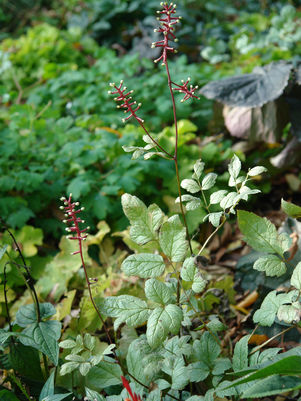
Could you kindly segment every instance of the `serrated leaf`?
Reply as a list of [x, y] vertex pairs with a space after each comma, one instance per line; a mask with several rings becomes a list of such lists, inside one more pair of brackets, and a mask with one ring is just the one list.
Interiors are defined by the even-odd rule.
[[76, 346], [76, 342], [74, 340], [68, 339], [67, 340], [61, 341], [59, 344], [60, 347], [65, 349], [66, 347], [66, 349], [70, 348], [74, 348]]
[[142, 253], [140, 254], [134, 254], [127, 257], [123, 262], [121, 267], [125, 274], [129, 276], [138, 276], [142, 278], [148, 278], [157, 277], [163, 274], [165, 268], [165, 264], [163, 259], [161, 255], [155, 254]]
[[92, 367], [90, 363], [88, 362], [84, 362], [79, 365], [79, 371], [82, 376], [86, 376]]
[[133, 241], [140, 245], [142, 245], [156, 239], [157, 235], [154, 231], [151, 215], [148, 210], [145, 204], [139, 199], [135, 196], [128, 194], [123, 194], [122, 197], [122, 205], [124, 213], [131, 223], [130, 234]]
[[150, 214], [152, 231], [155, 232], [159, 229], [162, 224], [164, 218], [164, 214], [160, 208], [156, 204], [152, 204], [148, 207], [148, 211]]
[[180, 275], [183, 280], [186, 281], [193, 281], [196, 273], [197, 272], [197, 268], [195, 265], [193, 256], [188, 258], [186, 258], [181, 269]]
[[169, 287], [165, 284], [164, 283], [153, 278], [148, 280], [147, 280], [145, 284], [145, 294], [148, 299], [154, 302], [161, 304], [167, 304], [172, 300], [173, 296], [173, 292], [170, 287]]
[[198, 270], [194, 262], [194, 259], [195, 258], [191, 257], [186, 259], [185, 260], [181, 269], [180, 275], [183, 280], [192, 282], [192, 290], [197, 293], [202, 292], [205, 287], [207, 283], [207, 282], [198, 271]]
[[224, 190], [220, 190], [215, 192], [210, 195], [210, 204], [216, 204], [220, 203], [223, 198], [225, 197], [228, 192], [229, 191]]
[[288, 250], [289, 244], [283, 241], [281, 236], [277, 232], [276, 228], [270, 221], [265, 218], [261, 218], [253, 213], [241, 210], [238, 210], [238, 223], [240, 229], [244, 235], [246, 242], [257, 251], [261, 252], [276, 253], [283, 256], [284, 251]]
[[133, 296], [127, 295], [122, 295], [115, 297], [109, 297], [105, 298], [102, 311], [107, 315], [113, 317], [117, 317], [119, 325], [124, 322], [128, 325], [132, 327], [136, 327], [144, 323], [148, 318], [150, 311], [145, 301]]
[[197, 209], [201, 206], [201, 202], [198, 198], [198, 200], [189, 202], [185, 205], [187, 211], [192, 211]]
[[115, 363], [105, 361], [101, 361], [97, 366], [92, 367], [86, 377], [86, 383], [88, 387], [90, 387], [101, 390], [107, 387], [117, 385], [121, 383], [121, 377], [122, 373], [121, 369], [119, 365]]
[[216, 181], [217, 175], [218, 174], [212, 173], [208, 173], [203, 179], [201, 184], [202, 190], [207, 190], [213, 187]]
[[221, 352], [221, 348], [218, 342], [218, 337], [213, 335], [213, 334], [208, 332], [204, 332], [200, 340], [195, 340], [193, 344], [194, 354], [198, 361], [202, 362], [209, 366], [209, 367], [213, 367], [215, 362], [217, 358]]
[[181, 262], [184, 258], [186, 254], [187, 250], [188, 244], [186, 240], [186, 231], [182, 224], [178, 215], [174, 215], [167, 220], [162, 226], [159, 233], [159, 243], [162, 250], [169, 259], [173, 262]]
[[299, 302], [295, 302], [290, 305], [281, 305], [278, 310], [277, 315], [278, 319], [288, 324], [297, 323], [300, 321], [301, 313], [301, 306]]
[[171, 388], [174, 390], [181, 390], [189, 383], [190, 379], [190, 368], [185, 365], [184, 359], [181, 355], [177, 357], [168, 358], [163, 361], [162, 371], [167, 374], [171, 377]]
[[194, 173], [195, 177], [193, 175], [193, 178], [196, 178], [199, 179], [204, 169], [205, 165], [205, 163], [200, 160], [197, 160], [194, 165]]
[[70, 373], [79, 367], [80, 364], [77, 362], [67, 362], [62, 365], [60, 371], [60, 375], [63, 376]]
[[290, 217], [295, 218], [300, 218], [301, 216], [301, 207], [290, 202], [288, 202], [283, 199], [281, 201], [281, 207], [284, 212]]
[[200, 191], [201, 189], [196, 181], [192, 179], [184, 179], [181, 183], [181, 187], [185, 189], [189, 192], [192, 193], [196, 193]]
[[[199, 198], [193, 196], [188, 194], [185, 194], [181, 196], [182, 202], [195, 201], [199, 200]], [[180, 197], [177, 197], [175, 201], [175, 203], [180, 203]]]
[[144, 149], [138, 149], [134, 151], [132, 155], [132, 160], [136, 160], [137, 159], [143, 155], [144, 155], [145, 151]]
[[211, 213], [208, 215], [209, 221], [214, 227], [218, 227], [220, 223], [220, 220], [223, 214], [223, 212], [213, 212], [215, 213]]
[[224, 210], [228, 209], [235, 205], [238, 194], [235, 192], [230, 192], [221, 200], [220, 205]]
[[256, 311], [253, 317], [254, 322], [259, 324], [263, 326], [271, 326], [274, 322], [277, 312], [280, 306], [286, 303], [290, 303], [295, 295], [295, 291], [291, 291], [290, 293], [286, 294], [278, 294], [277, 296], [277, 291], [271, 291], [265, 298], [261, 305], [260, 309]]
[[292, 274], [291, 279], [291, 285], [295, 287], [296, 289], [301, 290], [301, 262], [299, 262], [295, 268]]
[[285, 273], [286, 271], [286, 266], [285, 264], [278, 256], [274, 255], [267, 255], [256, 260], [256, 261], [252, 267], [256, 270], [265, 272], [266, 275], [271, 277], [275, 276], [279, 277]]
[[22, 335], [23, 333], [26, 337], [21, 336], [20, 341], [23, 345], [32, 347], [37, 349], [43, 353], [57, 366], [58, 362], [58, 358], [59, 350], [58, 341], [61, 335], [61, 323], [57, 321], [48, 321], [46, 322], [40, 322], [29, 326], [23, 330]]
[[206, 379], [210, 373], [210, 367], [206, 364], [204, 362], [198, 361], [200, 362], [196, 362], [189, 365], [190, 371], [190, 381], [193, 382], [197, 382], [202, 381]]
[[155, 379], [161, 369], [161, 362], [163, 358], [161, 354], [159, 348], [158, 352], [154, 351], [149, 345], [145, 335], [141, 335], [141, 336], [132, 342], [129, 347], [126, 359], [128, 371], [131, 374], [143, 383], [149, 385], [149, 383]]
[[158, 307], [153, 310], [148, 320], [147, 326], [147, 330], [146, 334], [149, 345], [153, 348], [155, 348], [162, 344], [170, 331], [173, 334], [177, 334], [180, 328], [183, 315], [182, 310], [176, 305], [170, 304], [164, 307]]
[[267, 169], [265, 167], [261, 166], [257, 166], [252, 168], [248, 171], [248, 176], [252, 176], [251, 177], [259, 175], [267, 171]]
[[229, 170], [230, 175], [234, 180], [235, 181], [239, 174], [241, 169], [241, 162], [237, 155], [234, 154], [234, 155], [231, 160], [228, 167], [228, 172]]
[[234, 349], [233, 360], [232, 359], [233, 368], [234, 372], [236, 372], [244, 369], [248, 367], [248, 342], [251, 336], [247, 334], [247, 336], [242, 337], [236, 344]]

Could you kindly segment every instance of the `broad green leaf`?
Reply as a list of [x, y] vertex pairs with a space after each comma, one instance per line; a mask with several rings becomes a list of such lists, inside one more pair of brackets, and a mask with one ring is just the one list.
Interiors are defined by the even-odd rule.
[[155, 204], [151, 204], [148, 208], [148, 212], [150, 213], [151, 219], [151, 223], [152, 231], [154, 232], [158, 231], [160, 227], [162, 224], [164, 218], [164, 214], [160, 208]]
[[237, 199], [237, 195], [238, 196], [236, 192], [230, 192], [221, 200], [220, 205], [224, 210], [228, 209], [235, 205]]
[[160, 348], [159, 347], [158, 352], [154, 351], [149, 345], [145, 335], [142, 335], [131, 343], [129, 347], [126, 359], [127, 363], [127, 367], [130, 374], [131, 374], [143, 383], [149, 385], [149, 383], [155, 379], [161, 369], [161, 362], [163, 358], [160, 352]]
[[159, 242], [162, 250], [169, 259], [173, 262], [181, 262], [184, 258], [187, 251], [188, 244], [186, 240], [186, 231], [182, 224], [178, 215], [174, 215], [167, 220], [162, 226], [160, 230], [159, 237]]
[[270, 396], [285, 393], [296, 390], [301, 388], [301, 378], [294, 376], [289, 376], [273, 375], [275, 376], [268, 377], [259, 381], [257, 381], [242, 394], [242, 398], [253, 398]]
[[201, 185], [202, 190], [207, 190], [213, 187], [216, 181], [217, 175], [218, 174], [212, 173], [208, 173], [203, 179]]
[[121, 267], [125, 274], [129, 276], [138, 276], [142, 278], [146, 278], [157, 277], [163, 274], [165, 267], [164, 261], [161, 255], [145, 253], [139, 254], [134, 254], [127, 257], [123, 262]]
[[141, 245], [142, 245], [157, 238], [154, 232], [150, 214], [145, 204], [139, 199], [135, 196], [128, 194], [123, 194], [122, 197], [122, 204], [123, 210], [126, 216], [129, 220], [131, 224], [130, 233], [132, 240]]
[[288, 324], [297, 323], [300, 321], [301, 313], [301, 306], [299, 302], [295, 302], [290, 305], [281, 305], [278, 310], [277, 315], [278, 319]]
[[220, 190], [215, 192], [210, 195], [210, 204], [216, 204], [220, 203], [223, 198], [225, 197], [228, 192], [229, 191], [224, 190]]
[[195, 357], [198, 361], [203, 362], [209, 366], [209, 367], [213, 367], [214, 364], [221, 351], [221, 348], [218, 342], [218, 337], [208, 332], [204, 332], [200, 340], [195, 340], [193, 344], [194, 353]]
[[[291, 355], [287, 356], [285, 352], [284, 354], [275, 355], [274, 361], [255, 366], [250, 370], [253, 373], [249, 373], [244, 377], [240, 378], [236, 380], [229, 386], [227, 388], [250, 382], [255, 380], [262, 379], [270, 376], [279, 375], [301, 375], [301, 355]], [[244, 373], [243, 372], [238, 373]]]
[[188, 257], [190, 258], [186, 258], [181, 269], [180, 275], [183, 280], [186, 281], [193, 281], [196, 273], [197, 272], [197, 268], [194, 262], [194, 258], [192, 257]]
[[84, 362], [79, 365], [79, 371], [82, 376], [86, 376], [90, 370], [92, 366], [91, 365], [89, 362]]
[[114, 324], [115, 330], [121, 323], [125, 322], [128, 326], [136, 327], [144, 323], [148, 318], [150, 311], [145, 301], [133, 296], [127, 295], [122, 295], [115, 297], [109, 297], [105, 298], [103, 306], [103, 312], [107, 315], [113, 317], [118, 317]]
[[259, 324], [263, 326], [271, 326], [274, 322], [277, 312], [280, 306], [286, 303], [290, 303], [294, 297], [296, 293], [295, 291], [291, 291], [290, 293], [286, 294], [278, 294], [277, 296], [277, 291], [271, 291], [265, 298], [261, 305], [260, 309], [256, 311], [253, 317], [254, 322]]
[[189, 192], [194, 194], [195, 193], [199, 192], [201, 189], [199, 185], [195, 180], [191, 179], [184, 179], [181, 183], [181, 187], [185, 189]]
[[283, 199], [281, 201], [281, 207], [284, 212], [290, 217], [295, 218], [300, 218], [301, 216], [301, 207], [290, 202], [288, 202]]
[[148, 320], [147, 326], [147, 330], [146, 334], [149, 345], [153, 348], [158, 347], [164, 341], [170, 331], [173, 334], [177, 334], [180, 328], [183, 315], [182, 310], [176, 305], [170, 304], [164, 307], [156, 307], [152, 312]]
[[95, 391], [90, 389], [87, 387], [85, 387], [85, 389], [86, 397], [85, 397], [87, 401], [105, 401], [105, 400], [104, 396]]
[[206, 379], [210, 373], [210, 367], [205, 363], [201, 361], [197, 362], [196, 362], [189, 365], [190, 371], [190, 381], [193, 382], [198, 382], [202, 381]]
[[54, 394], [54, 379], [55, 371], [54, 369], [45, 383], [43, 387], [39, 397], [39, 401], [43, 401], [44, 398], [48, 396], [50, 396]]
[[275, 276], [279, 277], [285, 273], [286, 271], [286, 266], [285, 264], [278, 256], [274, 255], [267, 255], [256, 260], [256, 261], [252, 267], [256, 270], [265, 272], [266, 275], [271, 277]]
[[240, 172], [241, 168], [241, 162], [239, 158], [234, 153], [234, 155], [231, 160], [228, 167], [229, 172], [231, 177], [233, 177], [235, 181]]
[[295, 268], [291, 277], [291, 285], [295, 287], [296, 289], [301, 290], [301, 262], [299, 262]]
[[223, 214], [223, 212], [213, 212], [215, 213], [211, 213], [208, 215], [209, 221], [214, 227], [218, 227], [220, 223], [220, 220]]
[[185, 400], [188, 401], [203, 401], [205, 400], [203, 396], [195, 395], [193, 396], [192, 396]]
[[185, 206], [187, 211], [192, 211], [197, 209], [201, 206], [201, 202], [200, 199], [197, 199], [186, 203], [186, 205]]
[[283, 256], [283, 254], [289, 247], [289, 243], [286, 241], [284, 241], [282, 236], [278, 235], [276, 228], [270, 221], [265, 218], [260, 217], [250, 212], [239, 210], [238, 213], [238, 221], [239, 227], [243, 234], [247, 243], [257, 251], [262, 252], [275, 253]]
[[[8, 356], [9, 365], [16, 371], [21, 375], [26, 378], [33, 380], [39, 380], [43, 381], [43, 373], [41, 369], [40, 355], [37, 350], [29, 346], [25, 346], [19, 342], [14, 342], [16, 343], [10, 344], [10, 350]], [[28, 362], [30, 359], [30, 369], [28, 369]]]
[[204, 169], [205, 165], [205, 163], [200, 160], [197, 160], [194, 165], [194, 174], [193, 178], [195, 178], [199, 179]]
[[67, 362], [62, 365], [60, 369], [60, 375], [63, 376], [70, 373], [75, 370], [79, 368], [80, 364], [79, 362]]
[[[220, 376], [226, 371], [230, 369], [231, 369], [232, 365], [231, 361], [227, 358], [221, 358], [217, 359], [214, 365], [212, 372], [213, 375]], [[207, 326], [208, 328], [208, 325]]]
[[67, 340], [61, 341], [59, 344], [60, 348], [68, 349], [69, 348], [74, 348], [76, 346], [76, 342], [74, 340], [68, 339]]
[[172, 384], [171, 388], [174, 390], [182, 390], [189, 383], [190, 379], [190, 367], [185, 366], [185, 362], [182, 356], [174, 357], [168, 359], [164, 359], [162, 367], [162, 371], [169, 375], [171, 378], [171, 384]]
[[120, 367], [118, 364], [106, 361], [103, 361], [98, 364], [98, 366], [92, 367], [86, 377], [86, 385], [90, 388], [97, 391], [107, 387], [117, 385], [121, 383], [121, 378], [122, 372]]
[[61, 335], [61, 323], [57, 321], [49, 321], [33, 324], [29, 326], [23, 330], [22, 334], [26, 335], [26, 337], [21, 336], [20, 341], [23, 345], [32, 347], [37, 349], [43, 353], [57, 366], [58, 362], [58, 358], [59, 350], [58, 341]]
[[148, 280], [147, 280], [145, 284], [145, 294], [148, 299], [152, 301], [163, 305], [167, 304], [172, 301], [173, 296], [173, 292], [170, 287], [169, 287], [164, 283], [160, 281], [153, 278]]
[[248, 176], [252, 176], [251, 177], [259, 175], [267, 171], [267, 169], [265, 167], [261, 166], [257, 166], [252, 168], [248, 171]]
[[180, 275], [183, 280], [186, 281], [192, 282], [192, 290], [197, 293], [201, 292], [205, 287], [207, 283], [207, 281], [202, 277], [201, 273], [199, 273], [194, 261], [194, 257], [186, 258], [181, 269]]
[[242, 337], [236, 344], [234, 350], [233, 358], [232, 362], [233, 366], [233, 370], [236, 372], [237, 371], [242, 370], [248, 367], [248, 342], [250, 338], [250, 335], [249, 335]]
[[[37, 322], [37, 314], [34, 303], [33, 304], [27, 305], [21, 306], [17, 312], [16, 317], [16, 323], [21, 327], [25, 327], [29, 325], [30, 324]], [[41, 319], [45, 319], [52, 316], [56, 313], [56, 310], [52, 304], [48, 303], [40, 303], [39, 306]]]

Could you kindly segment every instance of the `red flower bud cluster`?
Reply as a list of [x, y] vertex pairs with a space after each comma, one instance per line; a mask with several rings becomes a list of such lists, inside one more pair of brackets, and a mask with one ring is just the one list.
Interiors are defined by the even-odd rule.
[[[138, 395], [135, 393], [133, 393], [130, 387], [129, 383], [124, 376], [121, 376], [122, 382], [124, 387], [128, 392], [132, 400], [133, 401], [142, 401], [140, 395]], [[125, 401], [130, 401], [130, 399], [128, 398], [126, 398]]]
[[72, 194], [70, 194], [67, 200], [64, 196], [60, 200], [64, 202], [64, 206], [61, 206], [60, 209], [64, 210], [67, 218], [62, 221], [66, 224], [71, 224], [70, 226], [66, 227], [66, 231], [71, 233], [71, 235], [68, 235], [67, 238], [73, 240], [79, 240], [79, 250], [72, 253], [72, 255], [81, 254], [82, 252], [81, 242], [87, 238], [87, 230], [89, 230], [89, 227], [82, 229], [78, 228], [80, 223], [85, 223], [85, 221], [81, 219], [78, 214], [85, 209], [83, 207], [76, 209], [79, 205], [79, 202], [72, 202]]
[[173, 32], [175, 28], [174, 25], [178, 23], [181, 17], [177, 17], [173, 16], [176, 12], [176, 4], [171, 3], [169, 4], [166, 2], [161, 2], [161, 5], [164, 9], [156, 12], [163, 15], [157, 19], [161, 22], [161, 26], [153, 31], [163, 33], [165, 39], [152, 43], [152, 49], [157, 47], [162, 48], [162, 52], [161, 56], [153, 61], [156, 63], [162, 60], [162, 65], [165, 65], [167, 61], [167, 51], [175, 53], [178, 51], [172, 47], [169, 43], [170, 40], [177, 42], [175, 35]]
[[115, 91], [108, 91], [108, 93], [113, 95], [117, 94], [118, 96], [114, 98], [115, 101], [119, 101], [123, 102], [122, 104], [118, 105], [117, 104], [117, 108], [121, 108], [125, 109], [123, 113], [131, 113], [125, 118], [121, 120], [124, 122], [128, 120], [132, 117], [134, 117], [138, 122], [142, 124], [144, 120], [137, 116], [136, 113], [140, 108], [142, 104], [140, 102], [138, 105], [136, 101], [132, 101], [132, 97], [130, 96], [133, 92], [133, 90], [129, 91], [127, 91], [127, 87], [125, 85], [123, 88], [123, 80], [121, 80], [119, 86], [115, 85], [115, 83], [110, 83], [111, 87], [115, 88]]
[[178, 91], [181, 93], [185, 93], [185, 95], [183, 99], [181, 99], [181, 102], [183, 102], [189, 99], [190, 98], [195, 98], [199, 99], [200, 98], [193, 93], [198, 89], [198, 86], [193, 87], [191, 84], [189, 88], [188, 85], [190, 81], [190, 76], [186, 81], [182, 80], [182, 85], [179, 85], [174, 83], [172, 84], [177, 86], [172, 88], [174, 91]]

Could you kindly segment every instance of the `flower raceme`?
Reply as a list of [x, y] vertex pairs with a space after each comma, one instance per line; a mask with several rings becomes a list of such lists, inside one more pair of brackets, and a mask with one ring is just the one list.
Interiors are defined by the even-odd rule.
[[115, 83], [110, 83], [111, 87], [115, 88], [115, 91], [108, 91], [108, 93], [113, 95], [117, 94], [118, 96], [113, 99], [116, 101], [120, 101], [123, 103], [119, 105], [117, 105], [117, 108], [121, 108], [125, 109], [123, 113], [130, 113], [127, 117], [122, 120], [124, 122], [128, 120], [132, 117], [134, 117], [139, 123], [143, 123], [145, 121], [144, 120], [137, 116], [136, 113], [140, 108], [142, 104], [140, 103], [139, 102], [138, 106], [136, 101], [132, 101], [132, 97], [130, 96], [133, 92], [133, 90], [129, 91], [127, 91], [127, 87], [125, 85], [123, 88], [123, 80], [121, 80], [119, 86], [115, 85]]
[[177, 42], [177, 38], [176, 38], [174, 33], [175, 25], [180, 22], [181, 17], [175, 17], [176, 9], [176, 4], [171, 3], [169, 4], [166, 2], [161, 2], [160, 5], [164, 8], [156, 12], [162, 16], [157, 18], [160, 22], [160, 27], [154, 30], [154, 31], [159, 33], [163, 33], [164, 37], [163, 39], [152, 43], [152, 49], [157, 47], [162, 48], [162, 52], [161, 56], [153, 61], [156, 63], [162, 60], [162, 65], [165, 65], [167, 61], [167, 55], [168, 51], [174, 53], [178, 51], [170, 45], [169, 41]]
[[89, 230], [89, 226], [83, 229], [80, 229], [79, 225], [86, 222], [79, 217], [79, 213], [85, 209], [82, 207], [78, 209], [76, 208], [79, 206], [79, 202], [72, 202], [72, 194], [70, 194], [68, 199], [63, 196], [60, 200], [64, 202], [64, 206], [61, 206], [60, 209], [65, 211], [65, 217], [68, 217], [62, 221], [66, 224], [70, 223], [71, 226], [66, 227], [66, 231], [72, 233], [66, 237], [71, 240], [78, 240], [79, 244], [79, 250], [72, 253], [72, 255], [79, 254], [82, 256], [82, 241], [87, 238], [87, 230]]
[[[133, 393], [129, 384], [129, 383], [124, 376], [121, 376], [122, 382], [124, 387], [128, 392], [132, 400], [133, 401], [142, 401], [140, 395], [138, 395], [135, 393]], [[126, 398], [125, 401], [130, 401], [130, 399], [128, 398]]]

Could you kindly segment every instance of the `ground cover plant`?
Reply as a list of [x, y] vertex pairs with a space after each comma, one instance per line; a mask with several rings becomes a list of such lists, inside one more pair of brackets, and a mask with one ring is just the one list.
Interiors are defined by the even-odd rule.
[[[125, 243], [115, 250], [108, 224], [102, 220], [97, 226], [98, 232], [90, 236], [89, 213], [101, 213], [102, 204], [92, 208], [82, 190], [88, 175], [71, 187], [73, 194], [61, 198], [62, 206], [56, 213], [62, 219], [68, 234], [61, 239], [59, 253], [43, 262], [36, 253], [42, 244], [43, 235], [40, 229], [28, 226], [13, 231], [2, 218], [1, 274], [3, 295], [3, 313], [6, 317], [6, 328], [0, 329], [1, 363], [5, 376], [0, 391], [1, 399], [17, 401], [35, 399], [40, 401], [77, 400], [185, 400], [193, 401], [254, 399], [286, 393], [292, 399], [298, 399], [300, 386], [300, 345], [285, 352], [285, 343], [275, 345], [274, 340], [294, 331], [297, 337], [300, 324], [301, 260], [299, 246], [297, 219], [301, 217], [301, 207], [282, 200], [282, 209], [290, 218], [284, 231], [280, 233], [272, 222], [249, 211], [241, 210], [244, 201], [259, 193], [256, 183], [266, 171], [265, 167], [252, 165], [244, 173], [240, 158], [232, 152], [227, 171], [220, 174], [219, 164], [208, 156], [209, 150], [200, 154], [196, 147], [185, 151], [187, 144], [194, 136], [194, 124], [177, 118], [177, 104], [199, 100], [198, 87], [188, 78], [176, 81], [169, 56], [176, 51], [176, 26], [181, 22], [174, 3], [162, 3], [158, 12], [159, 26], [155, 31], [162, 36], [151, 45], [160, 52], [155, 61], [163, 66], [174, 123], [155, 136], [142, 117], [148, 114], [123, 81], [110, 84], [109, 95], [114, 96], [118, 108], [125, 112], [123, 123], [130, 119], [141, 127], [138, 131], [131, 126], [122, 130], [124, 134], [133, 132], [130, 143], [117, 139], [112, 157], [114, 163], [116, 151], [121, 157], [121, 147], [135, 159], [141, 157], [141, 170], [147, 165], [152, 176], [155, 168], [169, 170], [162, 178], [170, 181], [168, 187], [177, 198], [170, 197], [168, 215], [155, 203], [149, 191], [150, 203], [137, 197], [136, 187], [125, 183], [123, 188], [133, 193], [122, 193], [121, 200], [123, 212], [130, 225], [129, 229], [115, 234]], [[269, 289], [259, 301], [257, 309], [245, 326], [240, 317], [238, 334], [232, 342], [230, 325], [236, 310], [245, 311], [255, 300], [246, 300], [235, 308], [228, 305], [234, 303], [233, 279], [227, 276], [214, 279], [211, 275], [208, 248], [220, 231], [230, 227], [236, 214], [240, 231], [256, 255], [251, 266], [256, 277], [271, 277]], [[104, 128], [101, 135], [90, 142], [91, 148], [103, 149], [116, 133]], [[23, 281], [28, 291], [10, 308], [10, 303]], [[198, 230], [200, 223], [208, 229], [205, 238], [199, 242]], [[183, 155], [196, 158], [194, 164], [186, 163]], [[274, 329], [258, 335], [259, 327]], [[231, 155], [225, 152], [218, 161], [224, 161]], [[215, 159], [219, 148], [210, 146]], [[111, 189], [121, 195], [123, 187]], [[80, 139], [71, 146], [79, 147]], [[85, 154], [78, 164], [84, 164]], [[28, 358], [32, 366], [28, 370]]]

